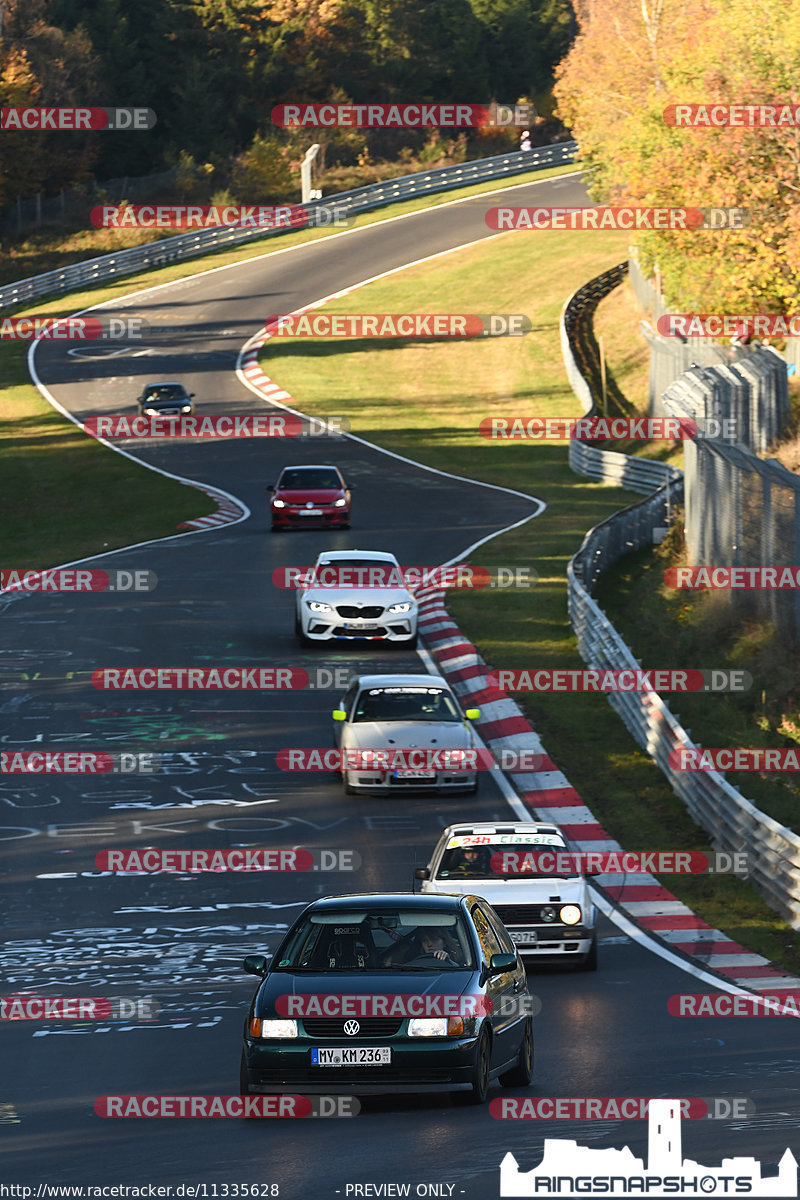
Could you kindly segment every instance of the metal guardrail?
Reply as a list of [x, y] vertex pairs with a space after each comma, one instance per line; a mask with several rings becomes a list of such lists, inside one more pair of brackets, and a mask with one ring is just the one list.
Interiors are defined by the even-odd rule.
[[[561, 314], [560, 327], [562, 355], [570, 384], [586, 415], [591, 416], [596, 413], [596, 402], [589, 379], [599, 376], [599, 353], [592, 329], [594, 313], [599, 302], [621, 282], [628, 270], [628, 264], [623, 262], [591, 280], [575, 292], [566, 302]], [[601, 449], [579, 440], [571, 440], [569, 446], [569, 462], [572, 470], [586, 477], [625, 487], [635, 491], [648, 494], [664, 483], [680, 478], [681, 472], [658, 461]]]
[[[800, 836], [758, 809], [717, 771], [682, 771], [671, 765], [668, 758], [673, 750], [699, 748], [657, 692], [611, 693], [606, 697], [640, 747], [653, 758], [696, 822], [708, 833], [715, 848], [731, 852], [747, 852], [747, 877], [766, 900], [793, 928], [800, 928]], [[654, 527], [669, 525], [671, 504], [683, 496], [683, 473], [669, 467], [673, 477], [645, 499], [617, 513], [588, 532], [581, 547], [568, 566], [568, 610], [582, 659], [590, 668], [635, 669], [642, 666], [590, 594], [599, 576], [626, 554], [650, 544]], [[579, 295], [591, 298], [591, 291], [582, 288], [566, 305], [562, 319], [562, 348], [570, 382], [588, 416], [595, 412], [595, 401], [589, 381], [583, 374], [563, 316]], [[598, 450], [594, 478], [608, 479], [612, 470], [620, 471], [623, 487], [625, 470], [607, 462], [610, 452]], [[570, 464], [582, 474], [579, 458], [574, 466], [571, 445]], [[614, 460], [626, 455], [612, 454]]]
[[[134, 273], [145, 268], [163, 266], [220, 249], [287, 233], [290, 229], [254, 229], [228, 226], [178, 235], [88, 260], [0, 287], [0, 310], [50, 295], [61, 294]], [[493, 157], [417, 173], [327, 196], [308, 207], [312, 226], [325, 224], [319, 218], [323, 210], [334, 205], [353, 215], [404, 200], [454, 189], [485, 181], [504, 178], [575, 161], [578, 143], [569, 142], [527, 151], [514, 151]]]

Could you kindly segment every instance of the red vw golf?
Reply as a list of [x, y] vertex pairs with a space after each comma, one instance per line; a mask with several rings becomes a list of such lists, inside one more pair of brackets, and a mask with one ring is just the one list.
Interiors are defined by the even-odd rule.
[[272, 531], [293, 527], [329, 526], [346, 529], [350, 527], [350, 490], [336, 465], [297, 465], [285, 467], [275, 485], [267, 485], [267, 491], [272, 493], [270, 505]]

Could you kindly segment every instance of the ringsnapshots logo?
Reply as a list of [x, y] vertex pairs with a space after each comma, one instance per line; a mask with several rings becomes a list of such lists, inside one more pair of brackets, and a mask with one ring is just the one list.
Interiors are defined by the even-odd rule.
[[140, 107], [113, 108], [63, 106], [59, 107], [0, 107], [0, 131], [71, 131], [76, 132], [99, 131], [142, 131], [152, 129], [158, 120], [153, 109]]
[[217, 873], [259, 873], [354, 872], [360, 870], [362, 859], [355, 849], [258, 848], [210, 849], [162, 849], [150, 847], [145, 849], [113, 849], [97, 852], [94, 863], [100, 871], [126, 875]]
[[494, 102], [488, 105], [464, 103], [434, 104], [416, 102], [400, 103], [364, 103], [358, 104], [312, 103], [281, 104], [272, 108], [271, 119], [276, 126], [290, 128], [463, 128], [528, 126], [538, 117], [533, 103], [509, 105]]
[[174, 415], [141, 414], [136, 416], [110, 414], [86, 418], [83, 426], [84, 432], [98, 439], [186, 439], [275, 438], [310, 439], [332, 438], [341, 441], [350, 429], [350, 422], [345, 416], [308, 417], [282, 412], [270, 412], [253, 415]]
[[657, 332], [663, 337], [688, 338], [779, 338], [800, 337], [800, 315], [766, 314], [717, 314], [669, 313], [659, 317], [656, 323]]
[[749, 210], [742, 208], [669, 207], [665, 208], [626, 206], [573, 208], [553, 207], [510, 207], [499, 206], [488, 209], [485, 216], [486, 227], [496, 231], [527, 230], [593, 231], [612, 230], [632, 231], [636, 230], [691, 231], [706, 230], [719, 231], [745, 229], [749, 224]]
[[235, 1118], [289, 1119], [294, 1118], [340, 1118], [357, 1116], [360, 1110], [360, 1103], [355, 1096], [286, 1094], [276, 1095], [175, 1095], [153, 1094], [141, 1095], [125, 1094], [100, 1096], [93, 1105], [96, 1115], [103, 1118], [175, 1118], [184, 1119]]
[[[707, 1195], [772, 1197], [797, 1197], [797, 1161], [788, 1148], [778, 1163], [778, 1175], [764, 1176], [759, 1162], [753, 1157], [726, 1157], [719, 1167], [706, 1167], [693, 1160], [682, 1158], [681, 1121], [684, 1101], [671, 1099], [650, 1099], [647, 1114], [649, 1124], [647, 1165], [627, 1148], [621, 1150], [584, 1147], [571, 1140], [545, 1139], [541, 1163], [531, 1170], [522, 1172], [513, 1153], [507, 1152], [500, 1164], [500, 1197], [569, 1197], [580, 1195], [675, 1197]], [[729, 1111], [724, 1120], [734, 1115]]]
[[0, 1020], [11, 1021], [127, 1021], [153, 1022], [160, 1013], [160, 1004], [153, 997], [74, 997], [40, 996], [22, 993], [0, 997]]
[[1, 568], [0, 573], [0, 591], [18, 591], [32, 593], [93, 593], [104, 592], [127, 593], [146, 593], [154, 590], [158, 582], [155, 572], [144, 569], [127, 570], [118, 568], [112, 569], [59, 568], [40, 570], [31, 570], [24, 568]]
[[501, 668], [490, 671], [487, 676], [488, 684], [508, 693], [591, 692], [605, 693], [624, 692], [661, 692], [678, 693], [703, 692], [741, 692], [751, 689], [753, 682], [751, 673], [741, 670], [717, 669], [560, 669], [526, 670]]
[[97, 317], [74, 316], [63, 318], [40, 315], [28, 317], [0, 317], [0, 341], [21, 340], [25, 341], [42, 340], [68, 341], [111, 340], [141, 340], [150, 333], [150, 324], [142, 317], [120, 317], [104, 315]]
[[736, 104], [730, 105], [707, 102], [703, 104], [671, 104], [664, 109], [663, 117], [666, 125], [677, 128], [795, 128], [800, 126], [800, 107], [796, 103], [762, 104]]
[[228, 228], [289, 231], [311, 227], [347, 227], [353, 225], [356, 217], [348, 215], [346, 206], [318, 204], [310, 207], [299, 205], [205, 205], [157, 203], [138, 205], [97, 205], [90, 210], [89, 217], [91, 224], [97, 228], [123, 229], [127, 228], [197, 230]]
[[266, 318], [265, 330], [270, 336], [300, 338], [341, 338], [470, 339], [488, 337], [523, 336], [533, 330], [530, 318], [523, 314], [424, 314], [420, 313], [354, 314], [316, 312], [295, 314], [274, 314]]
[[0, 775], [81, 775], [112, 774], [155, 774], [161, 769], [161, 755], [151, 752], [117, 752], [84, 750], [77, 751], [50, 751], [46, 750], [24, 751], [0, 751]]

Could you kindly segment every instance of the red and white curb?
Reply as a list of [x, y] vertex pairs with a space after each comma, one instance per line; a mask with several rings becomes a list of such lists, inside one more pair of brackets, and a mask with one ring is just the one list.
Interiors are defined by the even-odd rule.
[[232, 496], [209, 485], [186, 480], [185, 482], [203, 492], [218, 503], [218, 508], [216, 512], [203, 517], [183, 522], [177, 525], [177, 529], [206, 529], [225, 525], [237, 522], [249, 514], [249, 510], [235, 500]]
[[[622, 851], [622, 847], [603, 828], [558, 767], [548, 758], [539, 738], [515, 701], [487, 680], [488, 669], [475, 646], [467, 642], [446, 611], [443, 592], [422, 588], [417, 594], [419, 602], [419, 630], [429, 650], [458, 695], [482, 710], [477, 724], [482, 738], [493, 752], [509, 747], [545, 756], [540, 770], [533, 772], [507, 772], [534, 819], [557, 823], [577, 851]], [[800, 979], [772, 967], [768, 959], [752, 953], [700, 919], [653, 876], [637, 873], [635, 883], [619, 883], [620, 875], [606, 874], [593, 879], [607, 897], [640, 927], [666, 944], [670, 950], [682, 952], [700, 966], [743, 988], [770, 992], [800, 989]]]

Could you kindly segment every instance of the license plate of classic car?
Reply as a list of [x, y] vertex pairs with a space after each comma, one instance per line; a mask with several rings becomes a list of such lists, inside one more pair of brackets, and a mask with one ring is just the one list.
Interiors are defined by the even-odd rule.
[[536, 931], [526, 930], [509, 931], [512, 942], [517, 945], [536, 945], [538, 941], [538, 935]]
[[337, 1047], [311, 1048], [311, 1065], [329, 1067], [344, 1067], [354, 1065], [365, 1065], [370, 1066], [391, 1064], [391, 1047], [349, 1047]]

